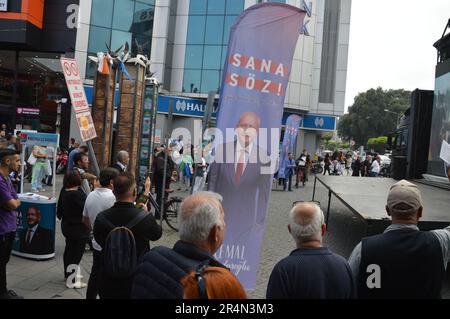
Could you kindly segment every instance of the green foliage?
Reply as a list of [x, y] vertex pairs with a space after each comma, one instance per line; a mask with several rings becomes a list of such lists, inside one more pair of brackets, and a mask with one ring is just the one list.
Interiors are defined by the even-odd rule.
[[384, 153], [387, 147], [387, 145], [388, 137], [384, 136], [380, 136], [382, 137], [372, 138], [370, 138], [367, 143], [368, 148], [373, 150], [378, 153]]
[[349, 108], [349, 112], [339, 119], [338, 128], [339, 135], [345, 140], [349, 140], [353, 138], [358, 146], [364, 145], [369, 138], [387, 135], [396, 129], [397, 121], [397, 115], [392, 113], [385, 112], [384, 109], [397, 113], [402, 113], [410, 107], [410, 100], [411, 92], [403, 90], [384, 90], [380, 87], [376, 89], [371, 89], [366, 92], [358, 94], [354, 101], [354, 104]]

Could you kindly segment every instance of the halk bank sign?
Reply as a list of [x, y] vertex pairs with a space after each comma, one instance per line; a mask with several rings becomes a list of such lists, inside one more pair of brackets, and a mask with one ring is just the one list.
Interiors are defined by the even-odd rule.
[[[181, 98], [170, 96], [159, 96], [157, 110], [158, 108], [158, 113], [168, 113], [169, 109], [170, 103], [173, 103], [173, 114], [184, 116], [195, 117], [203, 117], [206, 110], [206, 101], [195, 99], [191, 99]], [[214, 105], [214, 109], [212, 115], [213, 118], [216, 118], [218, 107], [217, 105]]]

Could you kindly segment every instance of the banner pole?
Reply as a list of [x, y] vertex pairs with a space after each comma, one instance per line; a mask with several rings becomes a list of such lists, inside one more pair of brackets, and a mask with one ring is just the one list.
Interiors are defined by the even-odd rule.
[[96, 157], [91, 141], [87, 141], [87, 144], [89, 151], [90, 162], [93, 164], [94, 170], [96, 174], [97, 177], [99, 177], [100, 173], [100, 171]]

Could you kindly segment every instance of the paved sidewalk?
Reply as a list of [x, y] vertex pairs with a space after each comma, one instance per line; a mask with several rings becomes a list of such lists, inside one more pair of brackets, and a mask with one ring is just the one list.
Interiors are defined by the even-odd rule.
[[[63, 263], [62, 256], [66, 242], [60, 231], [60, 224], [58, 220], [56, 239], [56, 257], [47, 261], [34, 261], [12, 256], [7, 268], [8, 272], [8, 287], [28, 299], [85, 299], [86, 289], [67, 289], [63, 274]], [[309, 182], [304, 188], [296, 189], [292, 192], [272, 191], [271, 199], [262, 249], [259, 271], [255, 290], [249, 293], [249, 298], [265, 298], [266, 288], [270, 274], [275, 264], [290, 253], [296, 247], [287, 230], [288, 218], [288, 212], [291, 208], [293, 202], [299, 200], [310, 200], [312, 195], [312, 182]], [[341, 203], [333, 198], [329, 229], [324, 241], [333, 251], [347, 258], [355, 246], [364, 234], [364, 224], [344, 207]], [[152, 247], [159, 245], [171, 247], [178, 239], [178, 234], [163, 223], [163, 236], [159, 241], [150, 243]], [[81, 263], [81, 270], [84, 277], [82, 281], [87, 283], [92, 263], [92, 253], [87, 250]], [[325, 206], [327, 202], [327, 193], [325, 189], [318, 188], [316, 198]], [[444, 289], [443, 297], [450, 299], [449, 279], [447, 278]], [[177, 192], [176, 196], [186, 197], [188, 192]], [[58, 175], [58, 186], [62, 179]], [[172, 187], [177, 190], [176, 185]]]

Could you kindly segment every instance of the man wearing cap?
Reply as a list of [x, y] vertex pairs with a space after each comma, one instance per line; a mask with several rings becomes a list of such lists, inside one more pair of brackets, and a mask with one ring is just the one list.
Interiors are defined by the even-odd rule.
[[403, 180], [391, 186], [388, 196], [386, 208], [387, 213], [392, 219], [392, 223], [382, 234], [365, 238], [357, 245], [350, 256], [349, 261], [358, 289], [358, 298], [398, 299], [413, 298], [441, 298], [441, 288], [449, 258], [450, 242], [450, 226], [444, 229], [425, 232], [420, 231], [417, 226], [419, 220], [422, 216], [423, 204], [420, 192], [416, 185]]

